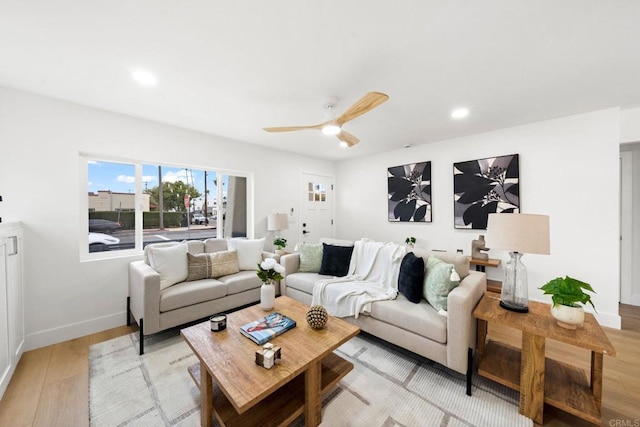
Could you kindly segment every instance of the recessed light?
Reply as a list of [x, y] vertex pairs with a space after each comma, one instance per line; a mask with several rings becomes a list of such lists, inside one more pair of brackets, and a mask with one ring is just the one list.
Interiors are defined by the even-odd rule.
[[469, 113], [469, 110], [466, 108], [460, 108], [453, 110], [451, 113], [451, 117], [455, 119], [461, 119], [467, 117]]
[[155, 76], [148, 72], [143, 70], [136, 70], [132, 72], [132, 77], [139, 83], [146, 86], [152, 86], [156, 84], [157, 80]]

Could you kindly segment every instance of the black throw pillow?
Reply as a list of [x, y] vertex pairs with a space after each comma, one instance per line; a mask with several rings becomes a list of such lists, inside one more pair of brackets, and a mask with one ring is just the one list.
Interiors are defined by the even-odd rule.
[[414, 303], [419, 303], [423, 296], [424, 269], [425, 265], [422, 257], [416, 257], [411, 251], [404, 256], [400, 268], [398, 280], [398, 290], [410, 301]]
[[323, 243], [323, 253], [321, 266], [319, 274], [340, 277], [347, 275], [354, 246], [337, 246]]

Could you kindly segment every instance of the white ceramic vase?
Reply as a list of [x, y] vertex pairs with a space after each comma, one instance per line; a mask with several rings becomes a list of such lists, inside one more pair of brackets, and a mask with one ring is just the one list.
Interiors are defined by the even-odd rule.
[[260, 300], [260, 306], [263, 310], [268, 311], [274, 308], [275, 300], [275, 286], [272, 284], [268, 284], [264, 283], [261, 287]]
[[553, 317], [557, 320], [557, 324], [562, 327], [568, 329], [575, 330], [578, 326], [582, 326], [584, 322], [584, 310], [582, 306], [577, 306], [573, 307], [564, 305], [558, 305], [551, 308], [551, 313]]

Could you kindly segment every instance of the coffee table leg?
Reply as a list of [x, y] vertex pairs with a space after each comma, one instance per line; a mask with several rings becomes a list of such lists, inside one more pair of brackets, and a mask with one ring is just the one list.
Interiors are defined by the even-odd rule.
[[200, 382], [201, 412], [201, 427], [211, 427], [213, 424], [213, 400], [212, 377], [208, 371], [205, 363], [201, 361], [200, 364]]
[[320, 424], [321, 420], [321, 399], [320, 395], [321, 389], [321, 361], [311, 363], [305, 373], [305, 426], [310, 427], [314, 427]]

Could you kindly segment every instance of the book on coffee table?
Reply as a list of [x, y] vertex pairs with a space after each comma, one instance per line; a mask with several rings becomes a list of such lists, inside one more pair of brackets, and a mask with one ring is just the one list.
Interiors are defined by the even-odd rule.
[[275, 337], [295, 327], [297, 323], [292, 319], [277, 312], [273, 312], [257, 320], [241, 326], [240, 331], [241, 333], [255, 342], [256, 344], [261, 345]]

